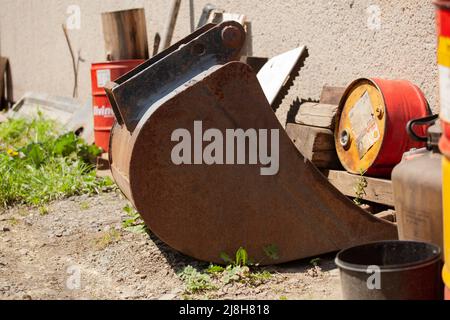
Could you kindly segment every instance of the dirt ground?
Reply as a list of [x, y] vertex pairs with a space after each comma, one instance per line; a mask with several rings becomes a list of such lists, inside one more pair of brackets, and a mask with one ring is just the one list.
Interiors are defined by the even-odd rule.
[[200, 268], [208, 266], [183, 255], [169, 248], [153, 236], [131, 233], [123, 229], [122, 222], [128, 216], [123, 209], [128, 203], [117, 191], [93, 197], [81, 196], [49, 204], [48, 210], [19, 207], [0, 211], [0, 299], [158, 299], [162, 300], [185, 299], [341, 299], [339, 274], [333, 262], [333, 255], [320, 258], [320, 267], [315, 267], [310, 263], [310, 259], [268, 268], [273, 275], [266, 283], [255, 286], [238, 283], [229, 284], [208, 292], [194, 295], [186, 295], [185, 285], [177, 275], [185, 266], [191, 265]]

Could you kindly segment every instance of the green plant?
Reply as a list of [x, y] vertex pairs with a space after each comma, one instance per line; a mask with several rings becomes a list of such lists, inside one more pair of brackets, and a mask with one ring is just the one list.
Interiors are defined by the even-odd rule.
[[44, 206], [40, 206], [38, 210], [39, 210], [39, 214], [42, 216], [47, 215], [49, 214], [49, 210], [48, 207]]
[[122, 222], [122, 227], [127, 231], [132, 233], [136, 233], [140, 234], [144, 233], [148, 233], [148, 229], [142, 219], [139, 213], [133, 208], [129, 205], [126, 205], [123, 209], [127, 214], [127, 219]]
[[89, 209], [90, 207], [90, 206], [89, 202], [85, 201], [84, 201], [82, 202], [81, 202], [79, 206], [80, 206], [80, 209], [84, 211]]
[[212, 281], [209, 275], [200, 272], [191, 266], [186, 266], [178, 275], [185, 284], [187, 293], [193, 294], [217, 289], [217, 287], [213, 285]]
[[119, 241], [121, 237], [121, 236], [120, 232], [114, 229], [111, 229], [111, 230], [105, 233], [99, 238], [95, 241], [96, 245], [99, 250], [103, 250], [111, 244]]
[[315, 267], [319, 266], [321, 262], [321, 259], [319, 258], [314, 258], [316, 259], [312, 259], [310, 262], [311, 265]]
[[56, 123], [45, 119], [40, 116], [32, 120], [10, 120], [0, 125], [0, 206], [7, 207], [16, 203], [35, 206], [41, 206], [51, 201], [75, 195], [100, 193], [109, 189], [114, 183], [108, 178], [96, 178], [94, 160], [101, 152], [97, 147], [88, 145], [74, 134], [70, 133], [60, 135]]
[[221, 258], [226, 264], [236, 266], [246, 266], [250, 264], [247, 251], [242, 247], [241, 247], [236, 251], [235, 255], [235, 259], [234, 260], [230, 258], [230, 257], [227, 253], [223, 252], [220, 255]]
[[11, 226], [15, 226], [18, 225], [19, 221], [20, 220], [18, 220], [14, 217], [13, 217], [8, 220], [8, 221]]
[[367, 179], [364, 177], [364, 173], [361, 169], [360, 171], [360, 175], [354, 188], [355, 196], [356, 196], [353, 201], [357, 205], [362, 205], [362, 201], [364, 197], [365, 195], [366, 197], [366, 189], [368, 185]]
[[[218, 266], [210, 266], [208, 270], [214, 270], [213, 274], [221, 273], [221, 279], [224, 284], [228, 284], [234, 282], [239, 282], [249, 284], [255, 286], [259, 285], [265, 282], [273, 276], [267, 271], [259, 272], [252, 272], [251, 267], [256, 267], [249, 259], [247, 251], [242, 247], [241, 247], [236, 251], [234, 260], [229, 257], [226, 253], [221, 253], [221, 257], [224, 262], [228, 264], [227, 267], [220, 272]], [[273, 251], [274, 249], [272, 246], [271, 248]]]
[[207, 273], [214, 275], [220, 274], [225, 271], [225, 268], [221, 266], [210, 264], [210, 265], [206, 270]]

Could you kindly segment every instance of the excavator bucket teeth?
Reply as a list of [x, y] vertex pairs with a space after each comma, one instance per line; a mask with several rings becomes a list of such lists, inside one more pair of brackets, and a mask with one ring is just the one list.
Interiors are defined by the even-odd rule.
[[[192, 76], [183, 83], [176, 79], [168, 92], [165, 85], [161, 90], [159, 98], [155, 98], [157, 89], [151, 86], [147, 91], [152, 97], [150, 105], [133, 106], [131, 102], [144, 101], [130, 95], [121, 96], [120, 87], [132, 81], [141, 95], [148, 87], [149, 79], [143, 76], [147, 69], [116, 85], [117, 90], [107, 93], [116, 101], [124, 101], [127, 108], [145, 109], [130, 111], [137, 116], [133, 125], [127, 126], [127, 120], [116, 124], [112, 131], [110, 157], [112, 172], [119, 187], [135, 206], [152, 232], [173, 248], [185, 254], [207, 262], [222, 263], [221, 253], [232, 254], [244, 246], [253, 262], [263, 265], [281, 263], [331, 252], [350, 246], [378, 240], [397, 239], [396, 225], [377, 218], [356, 206], [329, 183], [326, 179], [296, 148], [279, 123], [264, 94], [253, 70], [246, 64], [234, 61], [235, 54], [228, 54], [229, 62], [224, 59], [215, 65], [188, 71]], [[279, 154], [277, 161], [271, 163], [273, 172], [269, 172], [267, 162], [250, 162], [252, 142], [247, 143], [246, 165], [236, 160], [241, 149], [233, 147], [232, 156], [228, 158], [229, 148], [219, 148], [229, 143], [230, 132], [255, 132], [260, 156], [264, 138], [272, 142], [268, 144], [272, 155]], [[215, 165], [203, 156], [211, 142], [205, 142], [208, 131], [215, 139]], [[181, 164], [174, 160], [174, 152], [180, 144], [181, 135], [186, 138], [186, 148], [181, 156], [188, 160]], [[223, 23], [205, 32], [223, 34], [229, 23]], [[175, 50], [191, 50], [199, 42], [197, 38]], [[173, 68], [182, 68], [186, 61], [174, 60], [168, 64]], [[121, 103], [117, 103], [118, 117], [124, 114]], [[170, 55], [159, 61], [164, 65]], [[190, 144], [186, 137], [192, 137], [192, 150]], [[247, 141], [253, 141], [249, 133]], [[204, 43], [207, 51], [209, 43]]]

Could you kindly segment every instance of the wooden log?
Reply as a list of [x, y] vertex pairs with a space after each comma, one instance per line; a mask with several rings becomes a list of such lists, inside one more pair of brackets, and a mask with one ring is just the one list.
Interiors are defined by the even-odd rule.
[[317, 167], [320, 168], [340, 168], [340, 164], [335, 150], [334, 137], [333, 132], [328, 129], [307, 126], [296, 124], [288, 124], [286, 129], [287, 133], [299, 151]]
[[2, 57], [0, 57], [0, 110], [2, 110], [4, 106], [6, 98], [4, 97], [6, 96], [5, 91], [5, 82], [6, 76], [5, 78], [8, 60], [6, 58]]
[[13, 86], [11, 70], [10, 66], [9, 59], [5, 57], [0, 57], [0, 110], [7, 109], [12, 106], [14, 102], [13, 99]]
[[149, 59], [149, 54], [148, 43], [146, 26], [145, 13], [144, 9], [134, 9], [130, 10], [102, 13], [102, 20], [103, 30], [107, 60], [112, 61], [134, 59]]
[[[392, 184], [390, 180], [368, 177], [364, 177], [368, 187], [364, 188], [365, 194], [361, 199], [393, 207], [394, 205], [394, 200]], [[330, 170], [324, 172], [330, 182], [339, 190], [344, 194], [351, 197], [356, 197], [355, 188], [358, 184], [361, 178], [361, 176], [348, 173], [345, 171], [340, 171]]]
[[324, 104], [318, 103], [305, 103], [301, 105], [298, 113], [295, 120], [296, 123], [304, 125], [317, 127], [331, 129], [329, 130], [334, 130], [338, 108], [337, 105]]
[[346, 89], [345, 87], [340, 87], [324, 86], [322, 92], [320, 100], [320, 103], [327, 104], [339, 105], [341, 99]]

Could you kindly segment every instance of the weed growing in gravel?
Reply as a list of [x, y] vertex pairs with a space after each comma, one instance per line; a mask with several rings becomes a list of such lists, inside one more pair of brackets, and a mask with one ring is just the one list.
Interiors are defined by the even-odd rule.
[[215, 290], [218, 288], [212, 284], [211, 277], [207, 274], [200, 272], [191, 266], [186, 266], [178, 275], [184, 282], [186, 286], [186, 293], [193, 294], [199, 293], [211, 290]]
[[354, 187], [355, 197], [353, 201], [356, 205], [362, 205], [362, 201], [367, 194], [366, 193], [366, 189], [368, 185], [367, 179], [364, 176], [364, 171], [360, 169], [360, 176], [357, 181], [355, 186]]
[[48, 215], [49, 214], [49, 210], [48, 207], [44, 206], [40, 206], [38, 210], [39, 210], [39, 214], [42, 216]]
[[222, 252], [221, 257], [227, 265], [226, 267], [212, 264], [201, 272], [191, 266], [186, 267], [182, 272], [177, 275], [185, 282], [186, 288], [186, 294], [204, 293], [206, 291], [216, 290], [223, 286], [234, 283], [239, 283], [253, 287], [257, 287], [266, 283], [272, 278], [272, 274], [265, 270], [259, 271], [256, 266], [252, 264], [248, 257], [247, 251], [241, 247], [236, 252], [234, 259], [232, 259], [226, 254]]
[[139, 213], [133, 208], [129, 205], [128, 205], [123, 208], [123, 209], [127, 214], [127, 219], [122, 222], [122, 226], [126, 231], [139, 234], [148, 233], [149, 231], [142, 219]]
[[14, 226], [18, 225], [19, 221], [20, 220], [18, 220], [14, 217], [12, 217], [12, 218], [8, 220], [8, 221], [10, 225], [10, 226]]
[[315, 267], [318, 267], [321, 263], [321, 258], [314, 258], [316, 259], [312, 259], [310, 262], [311, 265]]
[[60, 135], [56, 123], [39, 116], [32, 121], [22, 120], [10, 120], [0, 125], [0, 206], [6, 207], [16, 204], [39, 206], [54, 200], [76, 195], [98, 193], [111, 187], [114, 183], [108, 178], [97, 178], [93, 163], [101, 151], [95, 146], [88, 145], [73, 133]]
[[120, 232], [114, 229], [111, 230], [105, 233], [99, 238], [96, 241], [96, 245], [99, 250], [102, 250], [109, 246], [110, 244], [118, 242], [120, 240], [121, 236]]
[[88, 210], [90, 207], [90, 206], [89, 202], [85, 201], [84, 201], [80, 203], [80, 209], [84, 211]]
[[269, 280], [273, 276], [267, 271], [259, 271], [251, 270], [251, 266], [254, 270], [258, 265], [253, 264], [253, 262], [249, 259], [248, 254], [244, 247], [240, 247], [235, 254], [235, 258], [231, 259], [226, 253], [221, 253], [221, 257], [228, 266], [218, 273], [218, 266], [212, 265], [207, 269], [207, 272], [220, 276], [221, 280], [224, 284], [230, 284], [228, 283], [238, 282], [253, 286], [258, 286], [263, 284]]

